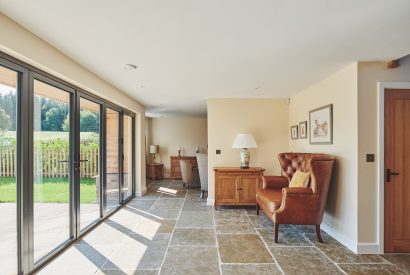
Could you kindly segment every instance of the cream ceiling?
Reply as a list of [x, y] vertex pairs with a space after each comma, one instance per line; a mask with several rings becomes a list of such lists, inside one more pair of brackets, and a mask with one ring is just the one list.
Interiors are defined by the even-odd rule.
[[[351, 62], [358, 61], [385, 61], [407, 55], [410, 51], [410, 0], [286, 0], [172, 0], [168, 1], [110, 0], [72, 0], [68, 1], [44, 0], [29, 1], [19, 0], [0, 0], [1, 11], [84, 66], [145, 105], [149, 115], [189, 114], [194, 115], [206, 115], [206, 98], [223, 97], [234, 97], [241, 98], [252, 97], [286, 98], [324, 78]], [[123, 70], [125, 63], [137, 64], [138, 70]]]

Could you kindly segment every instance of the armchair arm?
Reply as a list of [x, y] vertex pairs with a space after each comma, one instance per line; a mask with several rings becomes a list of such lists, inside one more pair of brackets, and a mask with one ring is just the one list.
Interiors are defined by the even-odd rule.
[[274, 222], [281, 224], [320, 224], [322, 216], [319, 213], [318, 208], [319, 210], [318, 196], [314, 194], [311, 188], [297, 187], [299, 188], [282, 188], [282, 201], [281, 206], [274, 214]]
[[313, 192], [311, 188], [305, 187], [287, 187], [289, 188], [284, 188], [282, 191], [282, 197], [297, 195], [306, 195], [313, 194]]
[[288, 179], [286, 177], [280, 176], [263, 176], [263, 182], [262, 189], [281, 189], [285, 187], [288, 187], [289, 183]]

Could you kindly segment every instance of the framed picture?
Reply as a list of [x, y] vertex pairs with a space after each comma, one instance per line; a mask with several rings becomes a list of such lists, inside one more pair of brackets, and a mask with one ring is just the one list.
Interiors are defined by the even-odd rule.
[[298, 139], [298, 126], [296, 125], [292, 126], [291, 127], [291, 139]]
[[302, 139], [307, 139], [307, 121], [304, 121], [299, 123], [299, 138]]
[[310, 144], [333, 144], [333, 123], [332, 119], [333, 113], [332, 115], [333, 109], [331, 104], [309, 111], [309, 130]]

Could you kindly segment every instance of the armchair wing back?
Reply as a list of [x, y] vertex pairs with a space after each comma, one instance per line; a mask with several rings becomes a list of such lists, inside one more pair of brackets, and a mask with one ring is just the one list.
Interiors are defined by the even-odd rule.
[[207, 191], [208, 189], [208, 155], [206, 154], [196, 154], [197, 161], [199, 174], [200, 177], [201, 191]]
[[180, 160], [180, 166], [182, 179], [183, 183], [187, 185], [188, 189], [189, 187], [189, 185], [192, 184], [193, 180], [193, 166], [191, 162], [190, 161]]

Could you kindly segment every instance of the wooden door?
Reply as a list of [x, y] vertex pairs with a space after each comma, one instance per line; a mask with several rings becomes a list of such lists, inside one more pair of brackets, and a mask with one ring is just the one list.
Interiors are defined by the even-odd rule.
[[249, 175], [245, 176], [241, 176], [239, 182], [239, 202], [244, 203], [256, 203], [256, 193], [258, 188], [259, 182], [259, 175]]
[[384, 186], [385, 190], [384, 197], [385, 212], [384, 233], [385, 252], [410, 252], [410, 90], [394, 90], [385, 90], [385, 182]]
[[218, 203], [234, 203], [238, 202], [238, 181], [237, 176], [227, 175], [221, 175], [216, 177], [218, 181], [217, 199]]

